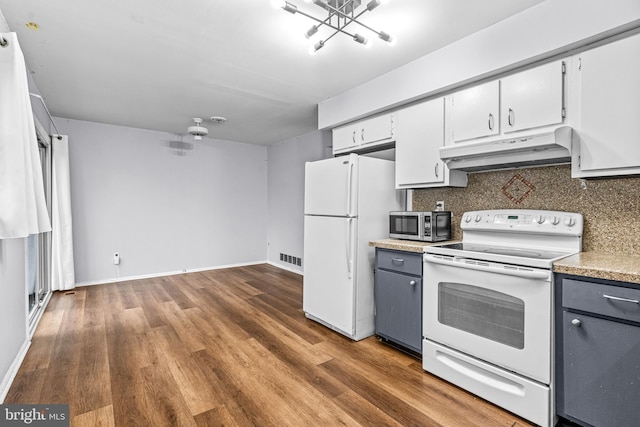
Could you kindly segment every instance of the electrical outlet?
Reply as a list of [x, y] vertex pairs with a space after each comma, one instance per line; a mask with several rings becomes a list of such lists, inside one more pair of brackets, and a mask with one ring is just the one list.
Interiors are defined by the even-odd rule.
[[115, 252], [113, 255], [113, 264], [115, 265], [119, 265], [120, 263], [120, 256], [119, 252]]
[[444, 201], [437, 201], [436, 204], [436, 211], [444, 211]]

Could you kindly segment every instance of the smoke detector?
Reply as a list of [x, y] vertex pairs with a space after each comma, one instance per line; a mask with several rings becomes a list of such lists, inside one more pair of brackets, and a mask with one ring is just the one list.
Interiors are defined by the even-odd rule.
[[187, 130], [190, 135], [193, 135], [195, 140], [201, 140], [204, 135], [205, 137], [208, 133], [208, 129], [202, 126], [200, 126], [202, 122], [202, 118], [193, 118], [193, 120], [195, 124], [194, 126], [190, 126]]
[[213, 123], [219, 125], [224, 124], [227, 120], [227, 118], [222, 116], [212, 116], [210, 119]]

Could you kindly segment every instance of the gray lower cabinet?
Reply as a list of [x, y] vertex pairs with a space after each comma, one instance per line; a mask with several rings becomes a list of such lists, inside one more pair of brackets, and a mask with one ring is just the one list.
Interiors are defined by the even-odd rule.
[[640, 426], [640, 285], [571, 276], [558, 275], [556, 281], [556, 403], [558, 415], [582, 425], [610, 427]]
[[375, 287], [375, 332], [377, 336], [386, 341], [422, 355], [422, 254], [376, 248]]

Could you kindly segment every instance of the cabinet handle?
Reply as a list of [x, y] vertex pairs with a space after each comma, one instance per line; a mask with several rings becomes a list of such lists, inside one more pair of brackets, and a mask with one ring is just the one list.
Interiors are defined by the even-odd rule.
[[439, 178], [439, 164], [437, 161], [434, 168], [435, 176], [437, 178]]
[[488, 124], [489, 130], [491, 130], [492, 132], [494, 125], [494, 119], [493, 114], [490, 113], [489, 115]]
[[509, 108], [508, 113], [508, 123], [510, 126], [514, 126], [515, 118], [514, 112], [513, 109]]
[[408, 283], [412, 286], [415, 286], [416, 285], [416, 281], [415, 280], [412, 280]]
[[361, 140], [363, 141], [365, 140], [365, 136], [364, 135], [365, 132], [364, 127], [361, 131]]
[[397, 264], [404, 264], [404, 261], [406, 260], [399, 258], [393, 258], [392, 261]]
[[613, 296], [603, 294], [603, 298], [615, 301], [627, 302], [636, 304], [640, 304], [640, 300], [631, 299]]
[[580, 327], [581, 325], [581, 320], [580, 320], [576, 318], [571, 321], [572, 325], [577, 326], [575, 327]]
[[352, 134], [352, 140], [354, 144], [356, 141], [356, 131], [354, 130]]

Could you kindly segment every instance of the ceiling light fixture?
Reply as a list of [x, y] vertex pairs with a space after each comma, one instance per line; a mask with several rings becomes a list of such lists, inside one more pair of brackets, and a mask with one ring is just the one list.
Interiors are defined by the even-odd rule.
[[370, 0], [364, 9], [358, 12], [357, 9], [362, 5], [362, 0], [304, 0], [305, 2], [314, 4], [325, 10], [328, 14], [327, 18], [321, 19], [313, 16], [301, 10], [295, 5], [285, 0], [271, 0], [271, 4], [276, 8], [281, 8], [286, 11], [293, 14], [298, 13], [319, 23], [311, 27], [305, 34], [308, 39], [317, 33], [320, 27], [325, 26], [334, 30], [328, 37], [312, 44], [309, 50], [311, 54], [315, 53], [325, 45], [327, 41], [340, 32], [347, 35], [359, 44], [368, 45], [368, 38], [358, 33], [350, 33], [344, 29], [350, 24], [355, 23], [368, 30], [374, 33], [382, 40], [392, 45], [395, 44], [395, 39], [390, 35], [383, 31], [377, 31], [358, 20], [362, 15], [368, 11], [372, 11], [381, 4], [384, 0]]
[[202, 137], [208, 135], [208, 129], [202, 126], [200, 126], [202, 122], [202, 118], [193, 118], [193, 120], [195, 124], [194, 126], [190, 126], [187, 130], [190, 135], [194, 136], [194, 140], [202, 140]]

